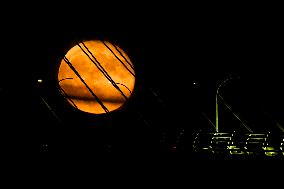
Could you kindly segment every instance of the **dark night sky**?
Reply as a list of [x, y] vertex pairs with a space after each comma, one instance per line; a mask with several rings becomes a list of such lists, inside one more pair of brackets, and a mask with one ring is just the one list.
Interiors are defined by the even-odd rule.
[[[161, 10], [153, 11], [140, 11], [134, 17], [132, 11], [119, 17], [115, 13], [93, 20], [91, 12], [79, 18], [75, 14], [68, 16], [65, 12], [57, 11], [53, 14], [46, 10], [24, 15], [4, 22], [2, 43], [3, 51], [1, 67], [1, 100], [2, 105], [1, 113], [6, 121], [3, 125], [10, 136], [15, 134], [24, 140], [23, 132], [30, 137], [29, 142], [39, 144], [52, 141], [58, 141], [64, 137], [76, 144], [79, 140], [71, 139], [76, 133], [80, 133], [78, 138], [88, 138], [85, 142], [93, 137], [86, 137], [87, 132], [83, 129], [77, 132], [79, 121], [86, 120], [86, 125], [90, 127], [90, 122], [99, 120], [100, 126], [106, 124], [110, 130], [96, 129], [104, 134], [98, 139], [106, 138], [126, 144], [135, 138], [136, 142], [143, 146], [137, 141], [147, 136], [152, 139], [144, 143], [158, 142], [160, 129], [166, 128], [174, 130], [179, 127], [185, 127], [190, 130], [200, 127], [210, 127], [199, 112], [204, 112], [213, 122], [215, 114], [215, 95], [217, 83], [229, 76], [240, 76], [240, 80], [234, 82], [223, 88], [222, 95], [233, 108], [254, 128], [265, 127], [265, 123], [271, 123], [269, 119], [265, 122], [262, 109], [266, 110], [275, 119], [284, 126], [283, 113], [283, 77], [281, 68], [282, 58], [283, 31], [276, 15], [266, 14], [266, 12], [242, 12], [237, 10], [220, 12], [211, 10], [205, 14], [198, 11], [194, 12], [183, 10], [175, 14], [171, 11]], [[52, 105], [57, 106], [59, 112], [64, 108], [58, 107], [51, 74], [54, 70], [56, 60], [67, 50], [71, 41], [93, 36], [113, 40], [122, 46], [132, 58], [139, 74], [138, 91], [135, 102], [129, 107], [140, 110], [153, 128], [144, 128], [143, 124], [135, 118], [127, 118], [126, 125], [122, 126], [127, 116], [134, 113], [130, 111], [122, 114], [123, 118], [116, 117], [106, 121], [102, 118], [92, 118], [79, 114], [78, 118], [74, 118], [73, 127], [64, 127], [57, 131], [57, 123], [39, 99], [40, 94], [44, 95]], [[39, 76], [47, 82], [41, 90], [37, 88], [36, 81]], [[228, 124], [238, 124], [228, 115], [223, 121]], [[121, 137], [126, 137], [125, 141], [120, 140], [120, 136], [113, 136], [118, 129]], [[69, 112], [59, 113], [65, 121]], [[150, 90], [151, 88], [158, 94], [158, 98], [154, 97]], [[137, 125], [137, 129], [132, 128], [133, 123]], [[105, 15], [103, 11], [97, 15]], [[194, 86], [193, 82], [197, 82], [198, 86]]]

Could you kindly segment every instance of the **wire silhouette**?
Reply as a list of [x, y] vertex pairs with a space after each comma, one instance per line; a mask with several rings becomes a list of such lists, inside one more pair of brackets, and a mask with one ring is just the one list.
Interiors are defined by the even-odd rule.
[[72, 78], [64, 78], [58, 81], [59, 84], [60, 82], [65, 80], [68, 79], [74, 79]]
[[90, 88], [84, 80], [80, 75], [77, 70], [76, 70], [72, 64], [66, 57], [65, 55], [63, 59], [64, 59], [64, 60], [71, 69], [77, 76], [89, 91], [96, 100], [104, 110], [107, 113], [109, 113], [109, 111], [105, 105], [103, 103]]
[[76, 109], [78, 109], [77, 105], [74, 103], [74, 102], [69, 96], [63, 89], [63, 88], [59, 86], [59, 90], [60, 90], [65, 99], [69, 100]]
[[134, 66], [129, 62], [119, 49], [114, 45], [113, 44], [114, 47], [118, 52], [124, 59], [133, 70], [134, 70]]
[[270, 120], [272, 120], [275, 124], [281, 131], [283, 133], [284, 133], [284, 129], [282, 125], [274, 118], [273, 117], [267, 110], [264, 110], [263, 112], [266, 116], [270, 118]]
[[[81, 42], [84, 47], [85, 47], [88, 52], [88, 53], [85, 51], [79, 43], [77, 44], [84, 53], [95, 65], [110, 82], [114, 87], [114, 88], [118, 90], [123, 97], [127, 100], [128, 99], [126, 95], [123, 92], [117, 85], [116, 83], [110, 76], [106, 71], [101, 65], [100, 63], [93, 54], [84, 43], [85, 42]], [[87, 54], [89, 53], [92, 57], [92, 58]]]
[[243, 122], [237, 114], [232, 110], [231, 105], [230, 107], [227, 103], [219, 93], [218, 96], [222, 101], [223, 101], [225, 105], [232, 113], [241, 123], [248, 131], [253, 132], [251, 128]]
[[[101, 65], [100, 63], [93, 54], [84, 43], [85, 42], [81, 42], [84, 47], [85, 47], [88, 52], [88, 53], [84, 50], [80, 44], [80, 43], [77, 42], [77, 44], [80, 48], [85, 54], [96, 66], [103, 74], [111, 83], [122, 95], [126, 100], [128, 99], [125, 95], [117, 85], [117, 83], [113, 81], [111, 77], [109, 75]], [[150, 124], [146, 120], [142, 114], [138, 110], [137, 113], [139, 117], [144, 123], [146, 125], [149, 127], [150, 127]], [[115, 47], [116, 49], [120, 54], [126, 61], [131, 67], [133, 70], [134, 68], [127, 60], [117, 48]], [[87, 54], [89, 53], [92, 57], [92, 58]]]
[[[108, 49], [115, 57], [118, 61], [119, 59], [119, 63], [120, 61], [122, 65], [135, 77], [135, 75], [125, 64], [113, 51], [103, 40], [102, 42]], [[132, 69], [134, 68], [132, 67], [131, 67]], [[119, 53], [121, 54], [120, 51]], [[125, 57], [124, 59], [126, 60]]]
[[[117, 86], [120, 85], [121, 85], [125, 87], [131, 94], [131, 90], [125, 85], [121, 83], [116, 83], [102, 66], [100, 63], [93, 54], [84, 43], [85, 42], [81, 42], [82, 45], [82, 47], [78, 41], [77, 44], [78, 46], [82, 51], [89, 59], [99, 70], [108, 80], [115, 88], [115, 89], [119, 91], [122, 96], [127, 100], [128, 99], [121, 89]], [[92, 95], [97, 101], [107, 114], [109, 111], [107, 108], [99, 98], [95, 94], [90, 88], [72, 64], [67, 58], [68, 57], [64, 56], [64, 60], [71, 69], [77, 76], [86, 87]], [[146, 125], [149, 127], [151, 127], [147, 120], [144, 117], [140, 111], [137, 111], [137, 113], [139, 117], [138, 119], [141, 119], [144, 123]], [[134, 68], [123, 55], [116, 46], [114, 46], [115, 48], [119, 53], [125, 60], [130, 66], [133, 70]], [[65, 92], [66, 93], [63, 89], [62, 91], [63, 93]], [[72, 79], [70, 78], [64, 78], [67, 79]], [[132, 75], [136, 76], [133, 74], [132, 74]]]
[[63, 121], [59, 118], [55, 112], [47, 102], [41, 95], [40, 98], [44, 104], [48, 109], [51, 113], [56, 119], [59, 123], [63, 123]]
[[131, 94], [132, 94], [131, 90], [125, 85], [121, 83], [116, 83], [116, 84], [124, 86], [130, 93]]
[[201, 113], [204, 117], [210, 124], [210, 125], [214, 127], [215, 130], [216, 128], [216, 126], [214, 124], [204, 112], [201, 112]]
[[58, 81], [58, 86], [59, 90], [64, 98], [70, 101], [77, 110], [78, 108], [76, 104], [74, 102], [65, 91], [60, 85], [59, 83], [67, 79], [68, 79], [70, 80], [74, 78], [64, 78]]

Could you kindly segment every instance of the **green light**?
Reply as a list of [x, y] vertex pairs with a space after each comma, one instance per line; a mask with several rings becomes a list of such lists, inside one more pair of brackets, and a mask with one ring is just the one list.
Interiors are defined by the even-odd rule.
[[264, 138], [249, 138], [246, 140], [250, 140], [251, 141], [252, 140], [259, 141], [263, 140], [266, 141], [268, 139]]
[[216, 98], [215, 103], [216, 101], [216, 132], [219, 132], [218, 119], [218, 89], [217, 91]]
[[268, 156], [275, 156], [279, 154], [276, 152], [265, 152], [265, 155]]
[[228, 78], [221, 82], [218, 87], [216, 91], [216, 95], [215, 100], [216, 106], [215, 104], [216, 108], [216, 132], [219, 132], [218, 117], [218, 97], [220, 88], [228, 81], [234, 78], [231, 77], [229, 78]]
[[242, 155], [246, 153], [242, 151], [241, 150], [241, 149], [236, 146], [228, 146], [228, 150], [230, 151], [230, 154], [235, 155]]
[[265, 137], [267, 135], [265, 134], [257, 134], [253, 133], [255, 134], [249, 134], [249, 136], [261, 136]]
[[265, 151], [265, 155], [268, 156], [274, 156], [278, 155], [278, 153], [275, 149], [274, 147], [263, 147], [263, 148]]
[[205, 150], [208, 150], [210, 148], [205, 147], [201, 149]]

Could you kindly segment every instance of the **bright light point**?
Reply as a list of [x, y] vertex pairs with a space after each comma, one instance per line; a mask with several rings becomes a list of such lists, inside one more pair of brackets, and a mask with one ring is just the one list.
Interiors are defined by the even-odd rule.
[[39, 82], [37, 83], [42, 83], [44, 81], [41, 79], [36, 80]]

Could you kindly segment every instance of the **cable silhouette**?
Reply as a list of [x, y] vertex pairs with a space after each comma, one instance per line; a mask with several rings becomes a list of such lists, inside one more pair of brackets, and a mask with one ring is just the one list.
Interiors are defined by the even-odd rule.
[[64, 78], [58, 81], [59, 84], [60, 82], [65, 80], [68, 79], [74, 79], [72, 78]]
[[131, 90], [125, 85], [121, 83], [116, 83], [116, 84], [124, 86], [130, 93], [131, 94], [132, 94]]
[[[77, 44], [80, 48], [85, 54], [95, 65], [102, 73], [111, 83], [122, 95], [126, 100], [128, 99], [125, 95], [117, 85], [112, 79], [109, 75], [101, 65], [100, 63], [93, 54], [84, 43], [85, 42], [81, 42], [84, 47], [85, 47], [88, 52], [88, 53], [84, 50], [80, 44], [80, 43], [77, 42]], [[150, 124], [146, 120], [142, 114], [138, 110], [137, 113], [139, 117], [144, 123], [146, 125], [149, 127], [150, 127]], [[115, 47], [116, 49], [120, 54], [126, 61], [131, 67], [133, 70], [134, 68], [127, 60], [117, 48]], [[91, 57], [87, 54], [89, 53], [91, 56]]]
[[223, 101], [225, 105], [232, 113], [241, 123], [248, 131], [252, 133], [253, 132], [251, 128], [243, 122], [240, 118], [232, 109], [226, 102], [220, 94], [218, 94], [218, 97]]
[[[131, 91], [127, 86], [122, 83], [116, 83], [111, 77], [101, 64], [89, 49], [84, 43], [85, 42], [81, 42], [77, 41], [77, 45], [88, 58], [98, 69], [110, 83], [114, 86], [116, 90], [118, 90], [123, 97], [127, 100], [128, 98], [119, 87], [118, 85], [122, 85], [123, 86], [131, 93]], [[64, 60], [71, 69], [77, 76], [86, 87], [92, 95], [97, 101], [107, 114], [110, 111], [105, 106], [103, 103], [90, 88], [72, 64], [67, 58], [68, 57], [64, 56]], [[144, 122], [145, 125], [149, 127], [151, 127], [151, 126], [140, 111], [137, 111], [138, 119], [139, 119]], [[134, 69], [133, 67], [116, 47], [114, 46], [116, 49], [125, 60], [130, 66], [133, 70]], [[64, 78], [67, 79], [72, 79], [70, 78]], [[62, 90], [63, 93], [66, 91]]]
[[109, 51], [113, 54], [118, 61], [121, 62], [122, 65], [135, 77], [135, 74], [133, 73], [132, 72], [124, 63], [121, 59], [120, 61], [120, 59], [113, 51], [103, 40], [102, 43], [103, 43], [105, 47], [107, 47]]
[[[100, 63], [93, 54], [84, 43], [85, 42], [81, 42], [84, 47], [85, 47], [88, 52], [88, 53], [87, 53], [82, 47], [78, 42], [77, 44], [84, 53], [95, 65], [110, 82], [114, 87], [114, 88], [118, 90], [123, 97], [127, 100], [128, 99], [126, 95], [123, 92], [116, 84], [116, 83], [110, 76], [106, 71], [101, 65]], [[87, 54], [89, 53], [91, 55], [91, 57]]]
[[263, 112], [266, 116], [270, 118], [270, 120], [272, 120], [275, 124], [281, 131], [283, 133], [284, 133], [284, 129], [282, 125], [274, 118], [273, 117], [267, 110], [264, 110]]
[[75, 108], [78, 109], [77, 105], [74, 103], [74, 102], [63, 89], [63, 88], [59, 86], [59, 90], [60, 90], [64, 98], [70, 101]]
[[129, 62], [119, 49], [114, 45], [113, 45], [118, 52], [124, 59], [133, 70], [134, 70], [134, 66]]
[[210, 125], [214, 127], [215, 130], [216, 128], [216, 127], [206, 114], [203, 112], [201, 112], [201, 113], [204, 117], [210, 124]]
[[70, 101], [77, 110], [78, 108], [77, 106], [74, 102], [65, 91], [60, 85], [59, 83], [65, 80], [69, 79], [70, 80], [74, 78], [64, 78], [58, 81], [58, 88], [64, 98]]
[[40, 98], [44, 104], [48, 109], [51, 113], [56, 119], [59, 123], [63, 123], [63, 121], [59, 118], [55, 112], [47, 102], [41, 95]]
[[104, 110], [107, 113], [109, 113], [109, 111], [105, 105], [103, 103], [90, 88], [84, 80], [80, 75], [77, 70], [76, 70], [72, 64], [66, 57], [65, 55], [63, 59], [64, 59], [64, 60], [71, 69], [77, 76], [85, 86], [92, 95]]

